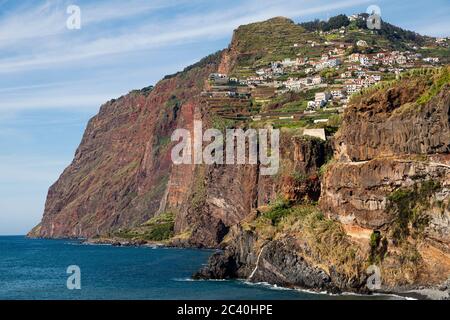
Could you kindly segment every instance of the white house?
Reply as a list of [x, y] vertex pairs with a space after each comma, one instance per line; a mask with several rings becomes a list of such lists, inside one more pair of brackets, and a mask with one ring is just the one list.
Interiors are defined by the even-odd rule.
[[362, 47], [368, 47], [368, 45], [366, 41], [364, 40], [358, 40], [356, 44], [357, 46]]
[[366, 66], [370, 64], [370, 60], [367, 56], [363, 55], [361, 55], [359, 60], [361, 65]]
[[407, 62], [407, 60], [405, 56], [401, 55], [397, 57], [396, 62], [399, 64], [406, 64]]
[[316, 108], [316, 104], [315, 101], [308, 101], [307, 104], [307, 109], [310, 110], [314, 109]]
[[343, 90], [331, 90], [331, 96], [335, 99], [340, 99], [344, 97], [344, 95], [342, 91]]
[[328, 102], [331, 97], [331, 94], [327, 92], [319, 92], [315, 94], [315, 101], [316, 107], [320, 107], [324, 106]]
[[283, 67], [292, 67], [296, 65], [297, 64], [296, 60], [292, 60], [289, 58], [287, 58], [283, 60], [281, 64], [282, 64]]
[[329, 59], [327, 62], [328, 67], [335, 67], [341, 64], [341, 63], [340, 59]]
[[316, 85], [321, 84], [323, 79], [321, 78], [323, 77], [317, 76], [310, 78], [311, 80], [312, 85]]
[[436, 58], [428, 57], [423, 59], [424, 62], [433, 63], [437, 63], [439, 62], [439, 58]]
[[356, 53], [354, 53], [350, 55], [349, 56], [348, 58], [350, 62], [359, 62], [360, 58], [360, 54]]

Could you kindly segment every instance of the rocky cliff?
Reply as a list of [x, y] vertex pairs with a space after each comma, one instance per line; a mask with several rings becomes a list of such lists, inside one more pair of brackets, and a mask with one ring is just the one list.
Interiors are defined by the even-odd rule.
[[[284, 166], [289, 166], [283, 178], [266, 177], [259, 174], [259, 165], [230, 166], [226, 165], [173, 165], [170, 158], [172, 143], [169, 138], [176, 128], [188, 129], [193, 133], [193, 120], [202, 120], [204, 127], [227, 128], [228, 123], [210, 112], [200, 93], [208, 86], [207, 80], [210, 73], [219, 72], [228, 74], [237, 70], [255, 54], [266, 55], [273, 51], [265, 43], [272, 43], [274, 51], [286, 41], [286, 29], [298, 41], [307, 42], [302, 37], [304, 29], [285, 18], [275, 18], [265, 22], [243, 26], [236, 30], [229, 48], [206, 58], [181, 72], [165, 78], [154, 87], [133, 91], [123, 97], [108, 102], [102, 106], [98, 115], [91, 119], [72, 163], [49, 190], [42, 222], [28, 234], [33, 237], [80, 237], [84, 238], [120, 236], [133, 237], [134, 228], [150, 223], [152, 218], [162, 214], [169, 214], [174, 217], [172, 245], [204, 247], [217, 247], [231, 227], [250, 214], [253, 209], [275, 199], [279, 188], [293, 197], [309, 195], [319, 199], [319, 181], [313, 177], [309, 186], [296, 186], [290, 170], [298, 168], [300, 174], [312, 167], [320, 166], [325, 159], [325, 147], [313, 144], [309, 146], [291, 134], [282, 135], [281, 151], [286, 159]], [[247, 127], [238, 123], [231, 123], [232, 126]], [[318, 157], [304, 156], [308, 152]]]
[[343, 124], [333, 140], [334, 158], [321, 168], [321, 193], [318, 207], [304, 199], [283, 205], [275, 204], [258, 210], [232, 230], [223, 243], [224, 252], [214, 254], [206, 267], [195, 274], [196, 278], [245, 278], [251, 281], [336, 292], [345, 291], [369, 292], [367, 282], [371, 273], [367, 270], [371, 264], [380, 268], [381, 286], [378, 290], [400, 292], [444, 283], [450, 275], [449, 231], [450, 227], [450, 110], [449, 69], [445, 68], [437, 72], [424, 71], [406, 75], [400, 80], [379, 87], [354, 97], [344, 116]]
[[370, 242], [375, 230], [379, 239], [372, 243], [371, 252], [385, 276], [385, 285], [412, 284], [428, 285], [446, 280], [449, 275], [450, 249], [450, 112], [449, 69], [445, 68], [434, 74], [407, 74], [399, 81], [384, 88], [374, 90], [354, 99], [352, 107], [347, 110], [342, 126], [335, 138], [335, 161], [329, 165], [323, 179], [320, 207], [330, 218], [340, 221], [350, 237], [360, 241], [364, 239]]
[[180, 207], [186, 200], [194, 174], [194, 167], [186, 166], [174, 169], [170, 158], [171, 146], [170, 135], [177, 127], [191, 129], [194, 118], [201, 117], [201, 101], [199, 97], [204, 85], [204, 81], [211, 72], [217, 70], [221, 54], [216, 54], [203, 60], [180, 73], [166, 78], [153, 87], [133, 91], [118, 99], [112, 100], [103, 105], [98, 114], [89, 121], [83, 138], [72, 163], [49, 190], [42, 222], [30, 232], [30, 236], [39, 237], [92, 237], [139, 225], [165, 210], [165, 206]]
[[229, 47], [174, 75], [166, 77], [153, 87], [137, 90], [103, 105], [98, 114], [90, 120], [72, 163], [49, 190], [42, 222], [30, 232], [29, 236], [57, 238], [63, 237], [165, 241], [167, 245], [222, 248], [223, 252], [214, 254], [205, 268], [199, 271], [196, 278], [239, 278], [318, 290], [367, 292], [368, 265], [381, 267], [384, 291], [438, 284], [450, 275], [450, 119], [449, 68], [414, 73], [354, 96], [337, 134], [327, 142], [302, 136], [301, 131], [287, 127], [281, 129], [280, 153], [281, 157], [280, 170], [276, 176], [262, 176], [260, 165], [174, 165], [171, 160], [171, 135], [176, 128], [183, 128], [193, 132], [195, 120], [202, 120], [205, 128], [249, 127], [248, 123], [223, 119], [211, 112], [201, 93], [208, 85], [208, 74], [215, 72], [237, 75], [245, 74], [249, 67], [277, 59], [280, 52], [291, 52], [293, 44], [305, 47], [318, 36], [284, 18], [276, 18], [238, 28]]

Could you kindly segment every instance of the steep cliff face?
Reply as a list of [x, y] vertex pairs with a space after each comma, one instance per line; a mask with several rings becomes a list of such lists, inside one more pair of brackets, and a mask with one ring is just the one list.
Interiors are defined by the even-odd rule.
[[[406, 77], [387, 90], [377, 90], [357, 99], [347, 111], [341, 128], [335, 138], [336, 161], [330, 165], [323, 180], [323, 193], [321, 199], [322, 209], [345, 224], [354, 224], [364, 228], [377, 229], [387, 228], [395, 217], [395, 210], [389, 210], [389, 195], [402, 188], [413, 188], [422, 183], [430, 181], [439, 186], [430, 197], [429, 211], [432, 216], [433, 202], [448, 202], [450, 137], [450, 98], [448, 81], [437, 88], [434, 97], [422, 104], [417, 102], [421, 96], [427, 95], [431, 85], [424, 84], [432, 78], [437, 83], [448, 76], [448, 69], [443, 69], [439, 74], [428, 76]], [[448, 208], [443, 204], [443, 216], [448, 215]]]
[[[109, 101], [102, 106], [98, 114], [90, 120], [80, 145], [71, 164], [49, 190], [42, 222], [29, 233], [32, 237], [91, 237], [139, 225], [159, 212], [162, 205], [168, 202], [177, 208], [183, 201], [185, 192], [189, 187], [190, 179], [193, 175], [193, 168], [186, 167], [173, 172], [170, 155], [171, 145], [170, 136], [177, 127], [190, 129], [194, 118], [201, 114], [201, 101], [198, 97], [209, 73], [215, 71], [219, 62], [219, 53], [187, 69], [183, 72], [163, 80], [154, 87], [133, 91], [118, 99]], [[170, 197], [167, 196], [167, 186], [169, 182], [171, 190]]]
[[[341, 222], [352, 238], [368, 241], [373, 231], [377, 231], [385, 243], [382, 253], [377, 260], [384, 274], [386, 285], [413, 284], [429, 285], [443, 281], [450, 275], [450, 244], [449, 240], [450, 220], [450, 94], [448, 81], [449, 69], [445, 68], [436, 73], [406, 76], [388, 89], [375, 90], [354, 100], [354, 104], [346, 112], [343, 124], [335, 138], [335, 162], [329, 165], [323, 179], [323, 188], [320, 203], [321, 208], [328, 216]], [[373, 250], [377, 251], [382, 246], [375, 242]], [[407, 265], [409, 270], [396, 271]]]
[[[252, 281], [319, 290], [368, 292], [368, 267], [373, 264], [380, 268], [382, 290], [398, 292], [423, 286], [428, 287], [442, 283], [450, 276], [449, 232], [450, 228], [450, 140], [450, 102], [448, 68], [436, 72], [410, 75], [383, 88], [375, 89], [354, 98], [344, 116], [343, 124], [333, 140], [335, 157], [320, 169], [322, 185], [319, 206], [309, 204], [305, 199], [291, 198], [291, 205], [260, 207], [231, 231], [222, 244], [226, 251], [212, 255], [208, 265], [196, 274], [196, 278], [245, 278]], [[299, 148], [304, 157], [318, 160], [318, 155]]]
[[231, 226], [235, 225], [251, 213], [252, 209], [268, 203], [276, 198], [279, 190], [291, 197], [312, 197], [318, 199], [320, 192], [320, 183], [317, 177], [306, 176], [308, 183], [300, 183], [291, 175], [296, 169], [302, 177], [312, 167], [316, 169], [325, 159], [326, 150], [322, 144], [306, 144], [292, 135], [282, 135], [281, 151], [286, 173], [275, 177], [261, 176], [259, 165], [173, 165], [170, 158], [171, 146], [170, 136], [176, 128], [185, 128], [193, 134], [195, 120], [202, 120], [204, 129], [216, 126], [216, 120], [201, 97], [202, 90], [209, 85], [206, 81], [211, 72], [220, 72], [230, 74], [237, 71], [255, 55], [269, 55], [286, 41], [287, 34], [294, 38], [289, 41], [303, 41], [303, 28], [284, 18], [275, 18], [265, 22], [240, 27], [235, 32], [229, 48], [209, 57], [179, 73], [161, 81], [152, 89], [138, 90], [102, 106], [99, 114], [90, 121], [72, 164], [64, 172], [55, 184], [50, 188], [42, 222], [28, 234], [34, 237], [84, 237], [109, 236], [138, 227], [153, 217], [167, 212], [174, 216], [174, 238], [170, 244], [183, 246], [216, 247], [221, 242]]
[[320, 183], [317, 172], [319, 167], [324, 164], [330, 153], [329, 145], [317, 139], [307, 139], [286, 133], [280, 139], [280, 157], [282, 161], [278, 174], [274, 176], [264, 176], [260, 174], [260, 165], [229, 165], [197, 166], [187, 201], [180, 207], [175, 224], [176, 234], [188, 235], [188, 238], [175, 238], [171, 244], [201, 247], [217, 247], [222, 241], [229, 231], [230, 227], [234, 226], [250, 215], [254, 209], [267, 205], [281, 196], [289, 201], [299, 201], [306, 199], [317, 201], [320, 195]]
[[[435, 154], [450, 153], [449, 114], [449, 99], [448, 88], [443, 86], [431, 102], [420, 104], [416, 102], [429, 90], [430, 76], [418, 76], [416, 77], [406, 77], [398, 84], [386, 90], [382, 89], [355, 99], [352, 108], [347, 108], [345, 119], [339, 132], [336, 137], [336, 146], [339, 160], [347, 160], [355, 162], [370, 160], [375, 158], [413, 154]], [[449, 75], [440, 75], [444, 80]]]

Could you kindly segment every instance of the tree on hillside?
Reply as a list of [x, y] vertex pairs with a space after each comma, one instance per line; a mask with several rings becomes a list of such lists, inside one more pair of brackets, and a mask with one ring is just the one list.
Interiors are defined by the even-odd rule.
[[327, 31], [332, 30], [339, 29], [339, 28], [348, 26], [350, 23], [350, 22], [347, 16], [343, 14], [341, 14], [330, 18], [324, 25], [323, 27], [323, 31]]

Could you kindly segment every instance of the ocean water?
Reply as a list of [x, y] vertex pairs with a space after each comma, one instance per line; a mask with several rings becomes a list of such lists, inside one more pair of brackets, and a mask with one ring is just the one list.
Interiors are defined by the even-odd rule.
[[[54, 240], [28, 239], [22, 236], [0, 237], [0, 299], [26, 300], [41, 299], [218, 299], [349, 299], [369, 298], [350, 295], [333, 296], [278, 288], [264, 284], [250, 284], [243, 281], [193, 281], [189, 277], [206, 262], [212, 251], [207, 250], [137, 247], [115, 247], [103, 245], [85, 245], [73, 240]], [[78, 265], [81, 271], [81, 290], [69, 290], [66, 283], [69, 276], [66, 272], [69, 265]], [[369, 299], [382, 299], [387, 297], [373, 296]]]

